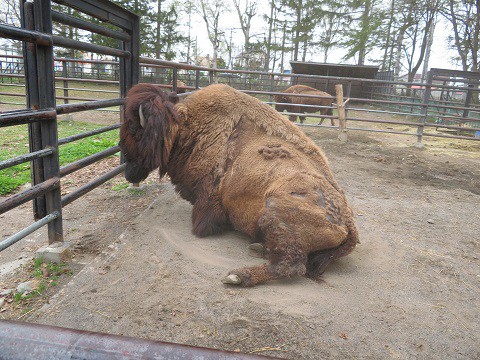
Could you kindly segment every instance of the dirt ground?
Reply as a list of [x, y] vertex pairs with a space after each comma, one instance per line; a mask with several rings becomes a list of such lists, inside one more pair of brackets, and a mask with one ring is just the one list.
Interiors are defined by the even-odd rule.
[[[303, 128], [325, 151], [338, 181], [345, 190], [354, 211], [362, 242], [352, 254], [337, 261], [328, 268], [319, 284], [303, 277], [279, 281], [252, 288], [237, 288], [224, 285], [219, 280], [231, 269], [264, 261], [247, 255], [248, 239], [234, 232], [201, 240], [190, 233], [190, 205], [177, 196], [168, 182], [156, 183], [154, 174], [140, 190], [128, 188], [112, 190], [123, 179], [117, 178], [64, 208], [66, 239], [74, 245], [74, 257], [69, 265], [75, 271], [45, 304], [39, 303], [26, 315], [20, 314], [7, 304], [0, 316], [39, 323], [293, 359], [352, 358], [480, 359], [480, 146], [475, 142], [427, 139], [425, 149], [413, 147], [415, 138], [350, 131], [348, 143], [340, 143], [334, 130]], [[11, 287], [24, 276], [21, 270], [7, 271], [32, 256], [33, 251], [45, 243], [45, 233], [40, 231], [0, 254], [0, 290]], [[29, 205], [0, 216], [2, 239], [29, 223]], [[82, 181], [81, 177], [68, 180], [64, 191]]]

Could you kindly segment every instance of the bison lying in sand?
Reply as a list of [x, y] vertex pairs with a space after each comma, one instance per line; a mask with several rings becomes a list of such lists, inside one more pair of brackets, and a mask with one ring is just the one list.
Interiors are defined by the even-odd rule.
[[250, 248], [259, 250], [269, 260], [267, 264], [233, 270], [223, 279], [224, 283], [251, 286], [274, 279], [303, 275], [316, 280], [331, 261], [350, 253], [359, 241], [353, 217], [345, 196], [333, 176], [323, 152], [301, 131], [271, 107], [226, 85], [211, 85], [190, 95], [180, 103], [175, 93], [168, 94], [152, 85], [140, 84], [130, 90], [127, 97], [125, 120], [121, 128], [121, 144], [126, 161], [125, 178], [134, 183], [144, 180], [152, 170], [159, 168], [160, 176], [168, 174], [180, 195], [193, 204], [192, 217], [193, 233], [201, 238], [233, 228], [246, 234], [254, 241]]
[[[275, 109], [280, 112], [286, 111], [296, 113], [314, 113], [318, 111], [323, 115], [333, 115], [332, 108], [321, 108], [302, 106], [298, 105], [308, 105], [325, 106], [332, 107], [333, 99], [330, 94], [305, 85], [294, 85], [283, 91], [284, 95], [275, 95], [274, 99], [277, 104], [275, 105]], [[322, 98], [304, 97], [288, 95], [289, 94], [315, 95], [331, 98]], [[290, 115], [289, 117], [290, 121], [295, 122], [297, 118], [297, 115]], [[305, 121], [306, 116], [299, 116], [301, 124]], [[331, 125], [335, 126], [334, 118], [331, 118]], [[322, 117], [319, 122], [319, 124], [323, 124], [324, 118]]]

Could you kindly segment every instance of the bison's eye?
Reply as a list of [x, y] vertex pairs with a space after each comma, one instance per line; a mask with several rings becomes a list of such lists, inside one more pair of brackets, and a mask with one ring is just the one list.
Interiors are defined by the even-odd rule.
[[129, 126], [130, 133], [134, 135], [135, 134], [136, 134], [138, 128], [139, 127], [132, 124], [130, 125]]

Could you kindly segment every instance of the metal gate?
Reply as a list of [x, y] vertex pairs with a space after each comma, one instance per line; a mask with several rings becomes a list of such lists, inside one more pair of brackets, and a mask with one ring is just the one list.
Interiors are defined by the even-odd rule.
[[[0, 37], [22, 41], [27, 95], [27, 109], [0, 113], [0, 127], [11, 126], [28, 126], [29, 142], [29, 153], [0, 162], [0, 170], [31, 161], [31, 172], [32, 186], [26, 190], [9, 197], [0, 202], [0, 214], [10, 210], [29, 201], [33, 201], [34, 223], [16, 234], [0, 242], [0, 251], [8, 247], [44, 225], [48, 225], [48, 243], [63, 242], [62, 208], [96, 187], [122, 172], [125, 167], [121, 164], [98, 178], [62, 197], [60, 190], [60, 178], [64, 176], [120, 151], [119, 147], [115, 146], [62, 167], [59, 164], [59, 153], [61, 145], [107, 131], [116, 131], [120, 126], [122, 114], [118, 123], [88, 132], [79, 134], [58, 140], [57, 115], [116, 106], [123, 106], [125, 94], [130, 87], [138, 82], [139, 68], [139, 17], [132, 13], [106, 0], [52, 0], [61, 6], [58, 11], [52, 10], [52, 1], [48, 0], [36, 0], [29, 2], [21, 0], [21, 27], [0, 25]], [[120, 64], [120, 97], [115, 99], [56, 105], [53, 51], [55, 46], [103, 54], [118, 57]], [[97, 45], [53, 35], [52, 30], [54, 22], [97, 34], [118, 41], [118, 48]], [[93, 21], [84, 20], [68, 14], [72, 10], [78, 11]]]

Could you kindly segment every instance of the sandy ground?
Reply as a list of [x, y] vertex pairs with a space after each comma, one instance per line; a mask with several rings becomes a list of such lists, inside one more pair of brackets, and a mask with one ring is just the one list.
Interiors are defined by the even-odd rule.
[[[469, 142], [431, 141], [424, 150], [413, 147], [413, 138], [350, 132], [348, 143], [342, 144], [336, 139], [337, 133], [330, 130], [304, 129], [325, 150], [335, 174], [353, 207], [362, 242], [352, 254], [337, 261], [328, 268], [319, 284], [305, 278], [296, 278], [245, 289], [223, 285], [219, 280], [231, 269], [264, 261], [247, 255], [248, 240], [236, 232], [203, 239], [192, 236], [190, 230], [191, 205], [179, 198], [167, 182], [148, 184], [139, 191], [128, 189], [113, 191], [111, 182], [65, 208], [66, 238], [74, 244], [75, 256], [71, 264], [76, 273], [46, 304], [21, 319], [27, 321], [109, 333], [294, 359], [349, 358], [372, 358], [471, 359], [480, 358], [480, 245], [480, 147]], [[0, 266], [28, 258], [44, 237], [41, 231], [0, 256]], [[3, 236], [21, 223], [21, 215], [28, 215], [29, 206], [1, 215], [0, 221], [11, 226], [1, 230]], [[0, 272], [5, 288], [16, 278]], [[15, 318], [18, 314], [8, 309], [0, 314], [4, 318]]]

